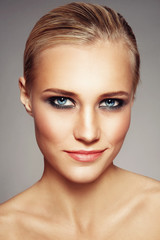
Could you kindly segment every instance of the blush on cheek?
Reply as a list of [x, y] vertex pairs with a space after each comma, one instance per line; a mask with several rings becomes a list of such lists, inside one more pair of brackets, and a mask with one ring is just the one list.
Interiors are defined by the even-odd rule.
[[73, 125], [71, 119], [69, 118], [65, 115], [65, 117], [63, 115], [51, 112], [44, 111], [36, 113], [34, 118], [35, 124], [35, 129], [37, 141], [39, 146], [49, 145], [50, 146], [55, 146], [57, 147], [62, 145], [64, 141], [71, 133], [71, 129]]
[[60, 133], [60, 131], [61, 127], [59, 122], [57, 121], [56, 116], [54, 119], [53, 117], [51, 118], [44, 116], [46, 115], [41, 115], [40, 117], [39, 115], [37, 119], [35, 119], [35, 128], [37, 139], [38, 137], [37, 142], [38, 140], [45, 141], [54, 141], [58, 140], [58, 136], [62, 135]]
[[126, 114], [119, 115], [119, 116], [111, 119], [109, 130], [110, 128], [108, 135], [107, 133], [108, 139], [111, 145], [120, 144], [118, 143], [123, 143], [125, 137], [128, 131], [130, 124], [130, 112], [126, 112]]

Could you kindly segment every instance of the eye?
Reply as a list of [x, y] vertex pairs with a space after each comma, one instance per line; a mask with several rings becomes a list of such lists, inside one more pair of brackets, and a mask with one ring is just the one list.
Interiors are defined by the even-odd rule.
[[73, 108], [75, 106], [74, 101], [75, 100], [66, 97], [60, 96], [56, 97], [58, 96], [54, 97], [50, 97], [48, 100], [49, 103], [54, 107], [62, 109], [67, 108]]
[[112, 110], [117, 109], [123, 106], [124, 104], [124, 100], [120, 99], [106, 99], [100, 102], [100, 108], [104, 108], [105, 109], [106, 108]]

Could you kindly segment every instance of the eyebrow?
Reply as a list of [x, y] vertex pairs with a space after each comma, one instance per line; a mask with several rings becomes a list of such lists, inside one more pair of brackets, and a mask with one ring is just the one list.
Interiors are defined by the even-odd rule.
[[78, 95], [72, 92], [60, 89], [54, 88], [50, 88], [43, 91], [44, 92], [51, 92], [59, 94], [66, 95], [73, 97], [79, 96]]
[[114, 92], [109, 92], [101, 95], [102, 98], [106, 98], [105, 97], [109, 98], [110, 97], [123, 96], [129, 97], [129, 93], [124, 91], [118, 91]]
[[[51, 92], [59, 94], [66, 95], [72, 97], [77, 97], [79, 96], [75, 93], [68, 91], [60, 89], [54, 88], [50, 88], [43, 91], [44, 92]], [[124, 96], [129, 97], [129, 93], [125, 91], [117, 91], [115, 92], [111, 92], [105, 93], [100, 96], [102, 98], [106, 98], [120, 96]]]

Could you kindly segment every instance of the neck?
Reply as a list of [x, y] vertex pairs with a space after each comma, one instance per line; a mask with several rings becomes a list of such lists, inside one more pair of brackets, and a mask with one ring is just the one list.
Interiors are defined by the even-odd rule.
[[118, 168], [111, 164], [107, 169], [98, 179], [93, 182], [89, 183], [81, 184], [74, 183], [69, 181], [52, 169], [46, 162], [43, 176], [39, 183], [39, 186], [42, 192], [40, 196], [45, 196], [45, 202], [46, 200], [46, 196], [49, 204], [49, 212], [61, 211], [65, 217], [75, 222], [75, 219], [83, 219], [83, 221], [88, 218], [93, 219], [98, 213], [100, 217], [106, 208], [109, 210], [116, 198], [115, 194], [117, 194], [117, 173], [119, 172]]

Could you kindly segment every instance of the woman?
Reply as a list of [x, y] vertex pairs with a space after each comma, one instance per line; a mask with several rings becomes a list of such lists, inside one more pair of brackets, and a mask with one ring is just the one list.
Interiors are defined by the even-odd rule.
[[53, 10], [41, 18], [34, 27], [27, 41], [24, 56], [24, 77], [19, 78], [19, 83], [21, 95], [21, 100], [26, 110], [34, 118], [36, 139], [44, 158], [44, 172], [42, 178], [34, 186], [5, 203], [0, 207], [0, 239], [114, 239], [149, 239], [160, 240], [160, 234], [159, 224], [160, 220], [160, 189], [159, 182], [121, 169], [114, 165], [113, 161], [120, 150], [129, 127], [131, 111], [139, 78], [139, 68], [140, 60], [135, 37], [130, 27], [121, 15], [106, 7], [83, 3], [72, 3]]

